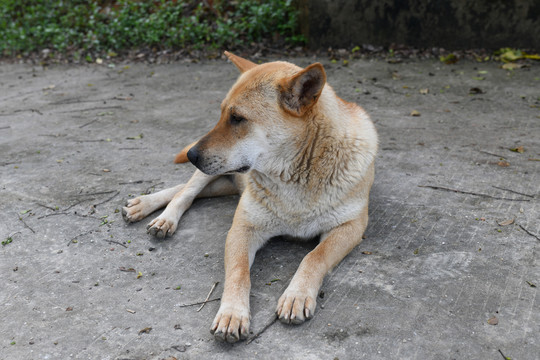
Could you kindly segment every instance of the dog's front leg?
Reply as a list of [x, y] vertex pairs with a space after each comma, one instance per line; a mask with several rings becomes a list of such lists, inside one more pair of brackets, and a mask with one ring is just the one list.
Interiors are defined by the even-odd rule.
[[151, 221], [147, 226], [148, 233], [157, 237], [162, 238], [168, 235], [172, 235], [176, 229], [180, 218], [183, 214], [191, 205], [193, 201], [202, 190], [210, 183], [215, 180], [218, 176], [213, 176], [204, 174], [200, 170], [196, 170], [191, 178], [186, 185], [181, 188], [179, 192], [174, 195], [161, 215]]
[[250, 307], [249, 303], [250, 285], [250, 267], [253, 262], [256, 252], [264, 243], [264, 235], [242, 217], [240, 208], [235, 215], [232, 227], [228, 234], [225, 247], [225, 283], [220, 308], [213, 322], [210, 332], [219, 340], [233, 343], [241, 339], [247, 338], [250, 324]]
[[305, 256], [289, 285], [279, 300], [276, 312], [281, 322], [299, 324], [312, 317], [315, 311], [317, 294], [325, 275], [345, 257], [355, 246], [361, 242], [363, 233], [367, 225], [368, 218], [366, 206], [360, 217], [343, 224], [322, 235], [321, 241], [315, 249]]

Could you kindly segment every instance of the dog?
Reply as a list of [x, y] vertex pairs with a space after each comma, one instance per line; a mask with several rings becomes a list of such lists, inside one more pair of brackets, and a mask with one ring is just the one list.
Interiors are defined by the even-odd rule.
[[250, 324], [250, 269], [256, 253], [270, 238], [282, 235], [300, 239], [320, 238], [318, 245], [304, 257], [297, 271], [277, 303], [276, 316], [284, 323], [299, 324], [313, 317], [316, 309], [316, 297], [326, 274], [360, 243], [368, 222], [368, 199], [374, 176], [374, 165], [378, 144], [376, 129], [365, 111], [356, 104], [341, 100], [326, 82], [326, 73], [320, 62], [301, 68], [291, 63], [281, 61], [258, 64], [225, 51], [225, 54], [241, 73], [221, 104], [221, 116], [216, 126], [204, 137], [183, 149], [175, 158], [176, 163], [191, 162], [197, 169], [188, 182], [169, 189], [131, 199], [121, 211], [126, 222], [138, 221], [165, 205], [165, 211], [147, 225], [148, 233], [161, 238], [174, 234], [180, 218], [196, 198], [220, 196], [237, 194], [241, 195], [225, 245], [225, 281], [220, 307], [209, 331], [218, 339], [233, 342], [247, 338]]

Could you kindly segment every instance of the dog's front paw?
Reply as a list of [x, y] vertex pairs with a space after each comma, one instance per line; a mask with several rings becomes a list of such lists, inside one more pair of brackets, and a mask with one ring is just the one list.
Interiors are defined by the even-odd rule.
[[289, 286], [279, 299], [276, 314], [281, 322], [286, 323], [300, 324], [312, 318], [316, 307], [316, 295], [312, 294], [308, 291], [305, 291], [293, 289]]
[[122, 208], [122, 215], [125, 221], [129, 223], [136, 222], [142, 219], [147, 216], [151, 213], [156, 210], [156, 206], [152, 202], [151, 198], [146, 195], [143, 195], [127, 201], [126, 206]]
[[249, 308], [242, 307], [237, 305], [228, 305], [222, 303], [209, 332], [214, 335], [217, 340], [233, 343], [247, 338], [250, 324]]
[[151, 221], [147, 226], [147, 232], [150, 234], [159, 238], [164, 238], [168, 235], [172, 235], [176, 231], [178, 223], [178, 220], [166, 216], [163, 214]]

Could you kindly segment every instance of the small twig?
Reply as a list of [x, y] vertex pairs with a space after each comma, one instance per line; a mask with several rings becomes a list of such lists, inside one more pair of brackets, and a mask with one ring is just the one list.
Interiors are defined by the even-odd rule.
[[114, 193], [115, 191], [116, 190], [112, 190], [110, 191], [106, 191], [90, 193], [83, 193], [76, 195], [77, 197], [84, 196], [89, 196], [100, 195]]
[[220, 298], [214, 298], [216, 299], [206, 300], [207, 301], [193, 303], [180, 305], [178, 307], [180, 308], [193, 306], [200, 305], [206, 302], [206, 303], [211, 302], [218, 301], [222, 299]]
[[67, 246], [68, 246], [75, 240], [79, 237], [93, 232], [93, 230], [89, 230], [89, 231], [82, 233], [76, 236], [69, 240], [69, 243], [68, 241]]
[[121, 182], [117, 184], [122, 185], [139, 184], [145, 182], [153, 182], [161, 179], [156, 179], [154, 180], [138, 180], [130, 182]]
[[161, 183], [157, 183], [151, 186], [144, 190], [143, 194], [145, 194], [146, 195], [151, 193], [151, 191], [155, 190], [155, 188], [156, 186], [164, 184], [164, 182], [159, 182]]
[[119, 195], [120, 192], [118, 191], [116, 191], [116, 193], [107, 199], [101, 202], [94, 204], [93, 203], [93, 207], [98, 207], [96, 206], [101, 205], [111, 200], [118, 195]]
[[124, 108], [121, 106], [104, 106], [100, 107], [96, 107], [81, 109], [77, 109], [65, 111], [57, 112], [60, 113], [68, 113], [81, 111], [80, 112], [95, 110], [103, 110], [119, 108]]
[[277, 314], [265, 327], [250, 338], [246, 341], [246, 345], [250, 344], [253, 341], [257, 338], [275, 323], [278, 319]]
[[220, 282], [215, 282], [211, 288], [209, 293], [208, 294], [206, 298], [202, 304], [202, 305], [195, 311], [200, 312], [205, 305], [208, 301], [211, 295], [215, 288], [219, 283]]
[[[63, 209], [63, 211], [66, 211], [72, 208], [77, 205], [81, 204], [84, 201], [82, 200], [80, 201], [78, 201], [67, 207], [68, 208]], [[85, 201], [92, 201], [95, 199], [91, 198], [93, 199], [88, 199]]]
[[39, 217], [36, 219], [40, 219], [45, 218], [51, 216], [64, 215], [71, 216], [75, 216], [87, 218], [91, 218], [98, 219], [97, 217], [89, 215], [84, 215], [75, 213], [71, 214], [66, 212], [56, 212], [54, 213], [50, 213]]
[[95, 119], [80, 126], [78, 127], [81, 128], [85, 127], [93, 123], [98, 121], [97, 117], [96, 119]]
[[8, 235], [8, 238], [12, 237], [17, 234], [20, 234], [21, 232], [22, 231], [17, 231], [15, 232], [14, 232]]
[[35, 234], [35, 231], [27, 224], [26, 223], [22, 217], [20, 216], [19, 215], [19, 219], [23, 224], [23, 225], [27, 228], [33, 233]]
[[486, 194], [472, 192], [455, 189], [445, 187], [426, 185], [418, 185], [418, 187], [435, 189], [436, 190], [441, 190], [459, 193], [464, 194], [495, 199], [501, 200], [514, 201], [530, 201], [530, 199], [517, 199], [505, 198], [493, 196]]
[[0, 130], [7, 129], [11, 128], [11, 126], [2, 126], [4, 127], [0, 127]]
[[536, 235], [528, 230], [520, 224], [517, 224], [518, 226], [528, 234], [531, 236], [535, 237], [538, 240], [540, 240], [540, 237], [537, 235]]
[[40, 110], [34, 109], [18, 109], [20, 110], [15, 110], [14, 113], [22, 112], [27, 111], [36, 112], [41, 115], [42, 115], [44, 114], [39, 111]]
[[505, 360], [510, 360], [510, 358], [506, 357], [499, 348], [498, 351], [501, 355], [502, 355]]
[[79, 98], [67, 98], [69, 99], [65, 99], [58, 101], [50, 103], [48, 104], [51, 105], [63, 105], [79, 103], [84, 103], [101, 102], [105, 101], [108, 99], [89, 100], [82, 100]]
[[505, 159], [506, 159], [506, 157], [501, 155], [485, 151], [481, 150], [478, 150], [479, 152], [490, 155]]
[[506, 191], [514, 193], [520, 195], [532, 198], [534, 198], [534, 195], [531, 195], [519, 192], [513, 190], [500, 187], [491, 185], [493, 186], [492, 187], [497, 189]]
[[103, 241], [107, 242], [111, 244], [115, 244], [125, 247], [123, 248], [127, 248], [127, 246], [119, 242], [112, 240], [104, 239]]
[[39, 203], [36, 202], [37, 205], [51, 210], [53, 211], [57, 211], [59, 209], [53, 208], [52, 207]]

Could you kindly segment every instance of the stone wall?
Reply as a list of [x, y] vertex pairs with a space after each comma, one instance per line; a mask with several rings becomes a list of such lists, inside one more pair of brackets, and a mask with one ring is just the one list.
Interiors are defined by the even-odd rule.
[[310, 48], [339, 47], [346, 47], [364, 44], [370, 44], [387, 46], [393, 43], [408, 45], [420, 48], [441, 47], [452, 49], [513, 47], [520, 48], [540, 48], [540, 0], [479, 0], [473, 1], [459, 0], [297, 0], [301, 13], [300, 21], [302, 32], [308, 39]]

